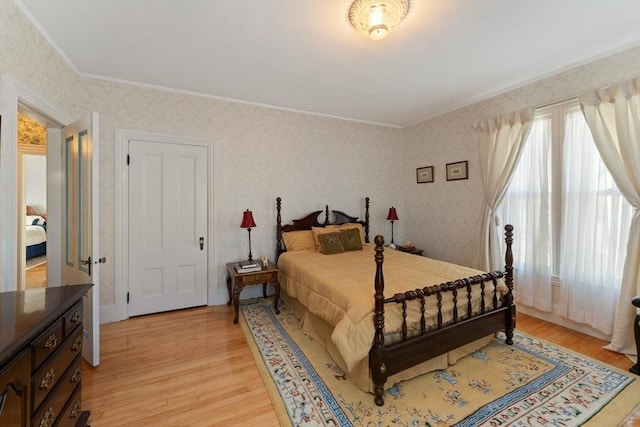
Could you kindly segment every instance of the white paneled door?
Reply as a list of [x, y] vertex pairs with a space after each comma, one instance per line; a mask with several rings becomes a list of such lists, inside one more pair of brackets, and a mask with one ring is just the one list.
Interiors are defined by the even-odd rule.
[[83, 356], [92, 366], [97, 366], [100, 360], [99, 333], [99, 265], [107, 260], [99, 257], [99, 202], [98, 169], [98, 113], [93, 113], [63, 128], [62, 154], [63, 158], [62, 255], [62, 280], [65, 285], [92, 283], [93, 287], [84, 298], [83, 337]]
[[207, 304], [207, 264], [208, 162], [208, 147], [201, 146], [134, 140], [130, 140], [128, 149], [129, 155], [129, 193], [128, 197], [129, 215], [129, 247], [128, 251], [129, 285], [128, 315], [132, 316], [178, 309]]

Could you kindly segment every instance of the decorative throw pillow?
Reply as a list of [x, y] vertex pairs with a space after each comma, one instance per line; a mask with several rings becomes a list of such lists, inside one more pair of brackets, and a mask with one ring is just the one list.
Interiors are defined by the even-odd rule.
[[343, 247], [345, 251], [349, 251], [362, 250], [363, 248], [362, 242], [360, 236], [359, 230], [355, 228], [350, 228], [348, 229], [344, 229], [340, 231], [340, 239]]
[[318, 235], [319, 242], [321, 247], [321, 252], [325, 254], [332, 254], [341, 253], [345, 251], [340, 238], [340, 233], [336, 232], [331, 233], [325, 233]]
[[339, 233], [339, 231], [336, 226], [330, 225], [326, 227], [312, 227], [312, 232], [316, 247], [318, 251], [322, 252], [321, 245], [320, 247], [319, 235], [329, 233]]
[[304, 230], [302, 231], [295, 231], [287, 232], [283, 233], [283, 240], [287, 251], [312, 250], [317, 249], [314, 240], [313, 235], [311, 231]]
[[365, 242], [364, 235], [364, 228], [362, 224], [356, 223], [346, 223], [338, 226], [339, 230], [356, 229], [360, 232], [359, 233], [362, 245], [364, 246]]

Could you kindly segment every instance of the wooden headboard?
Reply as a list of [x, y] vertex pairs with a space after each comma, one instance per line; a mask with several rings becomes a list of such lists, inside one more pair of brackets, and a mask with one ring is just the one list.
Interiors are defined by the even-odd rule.
[[[312, 227], [324, 227], [328, 225], [338, 225], [348, 223], [357, 223], [363, 225], [365, 236], [365, 242], [369, 243], [369, 197], [365, 197], [365, 217], [364, 221], [357, 219], [359, 217], [351, 216], [341, 211], [333, 210], [329, 210], [328, 204], [325, 207], [325, 211], [320, 210], [312, 212], [302, 218], [292, 220], [291, 224], [282, 225], [281, 214], [282, 201], [280, 197], [277, 197], [277, 258], [286, 251], [283, 241], [282, 234], [284, 232], [307, 230], [311, 230]], [[324, 219], [319, 221], [320, 215], [324, 212]], [[333, 215], [333, 221], [330, 220]]]

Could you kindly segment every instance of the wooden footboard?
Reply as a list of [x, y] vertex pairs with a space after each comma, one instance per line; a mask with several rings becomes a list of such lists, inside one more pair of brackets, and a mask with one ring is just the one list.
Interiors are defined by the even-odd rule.
[[[495, 332], [504, 331], [506, 335], [506, 343], [511, 345], [515, 326], [516, 309], [513, 300], [513, 284], [512, 225], [505, 225], [506, 259], [505, 272], [498, 271], [410, 291], [385, 298], [383, 268], [384, 254], [384, 239], [379, 234], [374, 240], [376, 245], [375, 305], [374, 320], [375, 332], [373, 345], [369, 357], [370, 371], [374, 386], [375, 402], [379, 407], [384, 404], [384, 385], [388, 377], [430, 359]], [[401, 342], [385, 344], [384, 325], [385, 304], [400, 304], [403, 318]], [[407, 325], [407, 304], [420, 304], [420, 329], [409, 336]], [[435, 327], [427, 328], [425, 316], [426, 297], [435, 297], [437, 308], [437, 321]], [[442, 299], [445, 294], [451, 295], [454, 303], [453, 318], [449, 323], [443, 322]], [[480, 309], [473, 313], [471, 296], [474, 289], [480, 289]], [[502, 297], [498, 297], [497, 280], [503, 277], [508, 290]], [[465, 316], [458, 316], [459, 306], [466, 305]]]

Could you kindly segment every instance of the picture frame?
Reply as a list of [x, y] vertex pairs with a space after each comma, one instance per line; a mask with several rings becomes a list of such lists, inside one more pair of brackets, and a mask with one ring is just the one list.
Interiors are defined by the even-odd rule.
[[446, 180], [448, 181], [461, 180], [468, 179], [468, 161], [459, 161], [461, 162], [447, 163], [446, 166]]
[[423, 183], [430, 183], [434, 182], [434, 171], [433, 166], [426, 166], [428, 167], [424, 167], [416, 168], [416, 176], [417, 182], [418, 184]]

